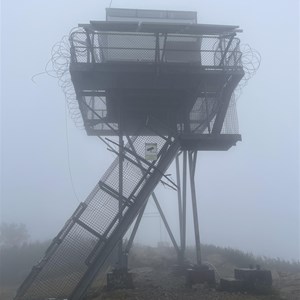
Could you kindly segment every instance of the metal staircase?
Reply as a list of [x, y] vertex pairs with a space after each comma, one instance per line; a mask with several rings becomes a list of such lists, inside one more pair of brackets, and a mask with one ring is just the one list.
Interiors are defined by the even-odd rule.
[[[18, 290], [15, 300], [38, 300], [51, 298], [58, 299], [82, 299], [85, 292], [109, 258], [119, 240], [122, 238], [156, 186], [175, 157], [180, 147], [178, 139], [173, 136], [154, 136], [150, 137], [140, 136], [132, 137], [120, 153], [116, 151], [119, 156], [113, 162], [96, 186], [84, 202], [80, 204], [63, 228], [53, 240], [46, 252], [44, 258], [36, 265]], [[157, 144], [158, 153], [157, 160], [150, 162], [145, 159], [145, 145], [149, 142]], [[122, 196], [119, 189], [119, 177], [120, 167], [119, 162], [121, 162], [123, 171], [122, 182]]]

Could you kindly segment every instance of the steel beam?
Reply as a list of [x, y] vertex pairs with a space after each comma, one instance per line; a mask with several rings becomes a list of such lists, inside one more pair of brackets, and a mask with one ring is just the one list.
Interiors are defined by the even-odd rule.
[[186, 247], [186, 210], [187, 182], [187, 151], [183, 151], [183, 170], [182, 195], [182, 215], [183, 213], [182, 220], [183, 232], [182, 249], [183, 256], [184, 258]]
[[236, 34], [234, 34], [236, 33], [232, 34], [225, 49], [219, 65], [219, 66], [223, 66], [224, 65], [224, 61], [228, 52], [229, 49], [234, 37], [235, 37]]
[[197, 207], [196, 194], [194, 177], [195, 173], [195, 169], [197, 156], [197, 152], [195, 152], [189, 151], [189, 161], [190, 181], [191, 188], [192, 204], [193, 210], [194, 230], [195, 234], [196, 254], [197, 264], [200, 265], [201, 263], [201, 257], [200, 240], [199, 225]]
[[[125, 147], [124, 150], [124, 152], [127, 152], [132, 155], [138, 157], [140, 161], [144, 163], [149, 167], [154, 169], [155, 168], [156, 168], [155, 164], [153, 162], [151, 163], [144, 158], [140, 156], [134, 151], [130, 150], [129, 148]], [[174, 187], [164, 182], [163, 183], [167, 185], [171, 188], [175, 190], [177, 189], [177, 185], [164, 174], [162, 172], [162, 177], [163, 177], [169, 181]], [[165, 145], [158, 154], [158, 157], [164, 152], [165, 148], [166, 145]], [[107, 138], [105, 139], [114, 144], [118, 146], [119, 146], [118, 143], [115, 142]], [[159, 172], [159, 169], [158, 170]]]
[[[177, 183], [178, 189], [177, 187], [178, 205], [179, 220], [180, 238], [180, 242], [181, 250], [182, 252], [183, 236], [183, 216], [182, 205], [182, 201], [181, 192], [182, 194], [181, 185], [180, 171], [179, 156], [180, 155], [179, 153], [176, 157], [175, 161], [176, 163], [176, 169]], [[181, 259], [183, 259], [182, 257]], [[182, 253], [181, 254], [182, 256]]]
[[147, 205], [148, 200], [142, 208], [137, 218], [133, 229], [127, 244], [125, 250], [123, 251], [127, 254], [128, 254], [133, 244], [134, 239], [142, 218], [144, 214], [145, 209]]
[[[124, 146], [122, 120], [122, 104], [120, 100], [119, 122], [119, 224], [120, 224], [122, 220], [123, 202], [123, 172], [124, 152]], [[122, 238], [121, 238], [118, 244], [118, 264], [119, 268], [123, 268], [123, 242]]]
[[177, 253], [178, 257], [180, 257], [180, 250], [171, 230], [163, 212], [163, 211], [160, 205], [154, 192], [151, 195], [156, 205], [160, 215], [162, 219], [167, 231], [175, 249]]
[[205, 104], [206, 112], [207, 126], [209, 134], [211, 133], [210, 119], [209, 116], [208, 104], [207, 95], [207, 84], [205, 81]]

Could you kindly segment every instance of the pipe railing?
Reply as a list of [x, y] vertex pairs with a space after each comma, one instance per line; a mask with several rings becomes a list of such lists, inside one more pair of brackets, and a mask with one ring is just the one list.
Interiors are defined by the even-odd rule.
[[[148, 34], [132, 33], [95, 33], [75, 32], [70, 36], [71, 50], [71, 63], [89, 63], [94, 64], [110, 62], [154, 63], [195, 63], [199, 65], [214, 67], [242, 67], [242, 62], [241, 60], [242, 54], [239, 48], [239, 39], [231, 37], [203, 36], [185, 35]], [[222, 42], [225, 46], [227, 51], [221, 50], [218, 46]]]

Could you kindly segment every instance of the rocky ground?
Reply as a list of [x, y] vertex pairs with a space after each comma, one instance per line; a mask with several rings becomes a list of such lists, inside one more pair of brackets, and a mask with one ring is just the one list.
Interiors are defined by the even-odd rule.
[[[253, 295], [238, 293], [227, 293], [218, 291], [205, 285], [195, 285], [191, 288], [186, 288], [185, 283], [185, 276], [175, 275], [170, 268], [159, 269], [146, 267], [132, 269], [134, 284], [135, 288], [130, 290], [123, 290], [107, 291], [105, 286], [106, 282], [105, 278], [101, 277], [94, 284], [87, 298], [89, 300], [300, 300], [300, 273], [295, 274], [291, 274], [280, 272], [272, 272], [274, 289], [272, 295]], [[17, 286], [10, 287], [0, 287], [0, 300], [12, 300]]]
[[[130, 290], [119, 290], [109, 291], [105, 288], [106, 282], [106, 277], [104, 276], [98, 278], [89, 291], [87, 300], [159, 300], [214, 300], [218, 299], [247, 300], [252, 300], [256, 299], [265, 300], [300, 300], [300, 267], [299, 263], [290, 263], [280, 260], [268, 259], [256, 261], [256, 258], [252, 256], [233, 249], [223, 249], [212, 245], [208, 246], [203, 245], [203, 262], [209, 262], [213, 268], [217, 270], [216, 277], [219, 278], [233, 277], [233, 271], [235, 267], [247, 268], [250, 264], [255, 266], [258, 262], [263, 269], [267, 269], [272, 271], [273, 283], [273, 291], [271, 295], [254, 295], [239, 293], [229, 293], [221, 292], [204, 284], [200, 285], [195, 285], [191, 288], [187, 288], [185, 284], [185, 276], [174, 273], [174, 266], [177, 261], [176, 253], [173, 248], [169, 247], [160, 248], [140, 246], [136, 245], [132, 250], [129, 260], [135, 288]], [[12, 300], [20, 282], [11, 282], [13, 283], [0, 286], [0, 300]], [[189, 261], [193, 261], [192, 255], [189, 255]], [[102, 274], [109, 270], [108, 265]], [[190, 252], [194, 253], [193, 248]]]
[[104, 280], [98, 282], [98, 288], [92, 289], [88, 298], [90, 300], [122, 300], [155, 300], [215, 300], [253, 300], [257, 299], [264, 300], [277, 300], [281, 299], [294, 300], [300, 299], [300, 276], [293, 275], [292, 277], [286, 274], [281, 278], [282, 275], [278, 274], [278, 278], [274, 279], [274, 289], [271, 295], [253, 295], [241, 293], [231, 293], [221, 292], [204, 284], [195, 285], [191, 288], [187, 288], [185, 285], [185, 277], [181, 275], [175, 274], [170, 270], [155, 270], [149, 267], [142, 268], [137, 268], [132, 270], [135, 288], [130, 290], [123, 290], [107, 291], [104, 285]]
[[282, 299], [293, 300], [299, 300], [300, 298], [300, 273], [292, 274], [281, 272], [280, 272], [277, 277], [274, 271], [273, 273], [273, 277], [274, 285], [280, 292]]

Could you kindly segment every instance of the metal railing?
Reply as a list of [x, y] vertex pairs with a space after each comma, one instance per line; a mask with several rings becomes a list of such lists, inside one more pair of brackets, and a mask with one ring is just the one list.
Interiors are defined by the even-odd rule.
[[240, 42], [238, 38], [230, 37], [206, 36], [185, 35], [144, 33], [127, 33], [105, 32], [90, 33], [84, 32], [73, 32], [70, 37], [71, 49], [71, 63], [81, 63], [96, 64], [114, 62], [149, 63], [195, 63], [199, 65], [213, 67], [242, 67], [241, 59], [242, 54], [239, 48]]

